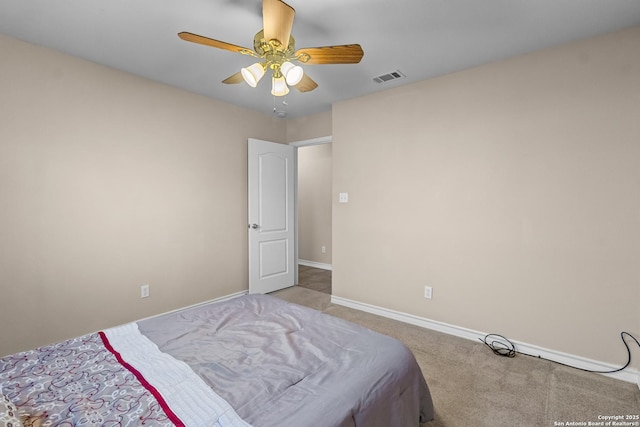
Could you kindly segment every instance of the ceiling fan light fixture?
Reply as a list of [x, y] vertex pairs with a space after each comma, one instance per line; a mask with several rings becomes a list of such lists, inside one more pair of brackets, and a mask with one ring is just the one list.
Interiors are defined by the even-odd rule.
[[259, 62], [240, 70], [223, 80], [223, 84], [238, 84], [244, 80], [248, 85], [255, 88], [267, 72], [271, 69], [272, 77], [272, 88], [271, 93], [275, 96], [285, 96], [293, 86], [299, 93], [305, 93], [316, 89], [318, 85], [306, 72], [300, 65], [290, 63], [296, 61], [303, 64], [356, 64], [360, 62], [364, 54], [360, 44], [353, 44], [326, 46], [296, 49], [294, 38], [291, 33], [295, 14], [295, 10], [283, 0], [261, 0], [262, 6], [263, 29], [257, 32], [254, 37], [253, 50], [245, 47], [183, 31], [177, 34], [179, 38], [186, 41], [237, 53], [257, 58]]
[[275, 96], [284, 96], [288, 94], [289, 93], [289, 89], [286, 82], [284, 77], [280, 76], [282, 77], [273, 77], [272, 80], [272, 89], [271, 94]]
[[288, 61], [286, 61], [281, 65], [280, 70], [282, 74], [285, 78], [286, 82], [289, 86], [295, 86], [301, 81], [304, 74], [304, 70], [301, 66], [295, 65]]
[[256, 87], [258, 83], [265, 73], [265, 69], [262, 63], [256, 62], [250, 66], [241, 69], [241, 73], [243, 78], [248, 85], [252, 87]]

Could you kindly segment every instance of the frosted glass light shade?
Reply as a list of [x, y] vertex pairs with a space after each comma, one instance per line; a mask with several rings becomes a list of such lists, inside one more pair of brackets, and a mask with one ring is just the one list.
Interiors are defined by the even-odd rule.
[[265, 70], [261, 63], [257, 62], [248, 67], [240, 69], [242, 76], [246, 83], [252, 87], [256, 87], [258, 83], [265, 73]]
[[287, 85], [284, 77], [279, 77], [277, 78], [273, 77], [272, 80], [272, 89], [271, 94], [275, 96], [283, 96], [289, 93], [289, 89]]
[[293, 64], [287, 61], [282, 64], [280, 68], [282, 75], [286, 78], [286, 83], [290, 86], [294, 86], [298, 84], [301, 80], [304, 74], [302, 67]]

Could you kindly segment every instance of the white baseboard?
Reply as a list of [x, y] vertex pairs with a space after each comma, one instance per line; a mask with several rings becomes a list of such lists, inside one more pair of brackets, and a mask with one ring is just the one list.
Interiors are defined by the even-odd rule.
[[246, 290], [216, 298], [202, 302], [179, 308], [155, 315], [151, 316], [141, 319], [136, 320], [136, 322], [153, 318], [187, 309], [192, 308], [215, 302], [219, 302], [233, 299], [237, 297], [245, 295], [250, 291]]
[[[474, 341], [483, 340], [487, 333], [477, 331], [425, 318], [389, 309], [355, 301], [332, 295], [331, 303], [355, 309], [432, 330]], [[512, 340], [518, 352], [551, 360], [585, 369], [600, 371], [614, 370], [620, 367], [606, 363], [537, 346]], [[604, 375], [627, 382], [636, 383], [640, 389], [640, 372], [635, 369], [628, 368], [623, 371]]]
[[299, 259], [297, 264], [326, 270], [332, 270], [332, 265], [330, 264], [320, 263], [318, 262]]

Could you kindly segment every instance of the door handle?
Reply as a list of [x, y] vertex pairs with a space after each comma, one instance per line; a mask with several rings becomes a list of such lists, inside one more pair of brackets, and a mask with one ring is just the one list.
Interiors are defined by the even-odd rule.
[[248, 226], [253, 229], [258, 229], [259, 227], [259, 225], [257, 224], [252, 224]]

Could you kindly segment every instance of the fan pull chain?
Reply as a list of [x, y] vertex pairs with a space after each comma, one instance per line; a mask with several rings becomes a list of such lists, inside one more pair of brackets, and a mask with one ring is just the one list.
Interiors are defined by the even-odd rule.
[[[284, 110], [278, 111], [276, 103], [276, 96], [273, 96], [273, 113], [282, 118], [286, 116], [286, 110]], [[285, 106], [289, 106], [286, 100], [286, 94], [283, 98], [282, 104]]]

